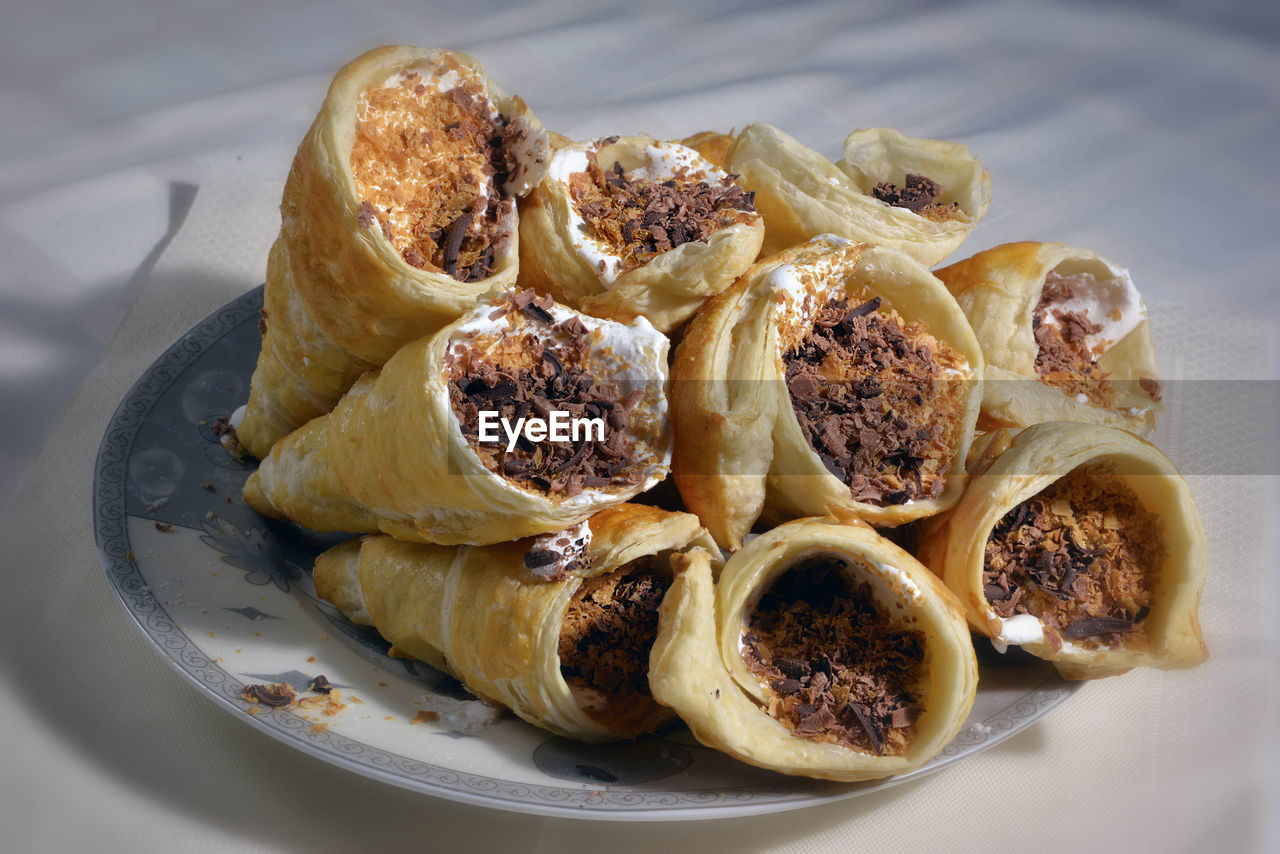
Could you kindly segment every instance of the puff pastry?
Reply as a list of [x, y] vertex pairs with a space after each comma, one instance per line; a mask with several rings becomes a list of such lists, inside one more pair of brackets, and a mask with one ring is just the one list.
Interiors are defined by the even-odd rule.
[[843, 159], [836, 164], [767, 123], [745, 126], [728, 151], [725, 169], [740, 176], [740, 184], [755, 192], [755, 202], [765, 221], [766, 230], [762, 253], [767, 255], [799, 244], [818, 234], [827, 233], [900, 249], [927, 266], [935, 265], [956, 250], [984, 215], [990, 200], [990, 180], [980, 163], [963, 144], [906, 137], [896, 131], [883, 128], [856, 130], [845, 139]]
[[987, 359], [981, 425], [1023, 427], [1049, 420], [1084, 421], [1119, 427], [1146, 434], [1153, 430], [1161, 399], [1158, 369], [1144, 304], [1126, 270], [1092, 251], [1062, 243], [1021, 242], [1001, 245], [937, 271], [937, 275], [954, 294], [973, 327]]
[[643, 315], [664, 333], [683, 322], [710, 296], [724, 289], [753, 262], [765, 231], [749, 195], [726, 174], [690, 147], [638, 135], [581, 142], [555, 149], [544, 180], [531, 193], [521, 212], [520, 285], [553, 294], [560, 301], [596, 316], [624, 320]]
[[378, 372], [361, 379], [332, 412], [314, 420], [277, 444], [245, 485], [245, 500], [261, 514], [289, 519], [316, 530], [381, 531], [409, 540], [449, 544], [498, 542], [561, 529], [644, 491], [667, 476], [671, 447], [666, 398], [667, 339], [641, 318], [628, 325], [585, 316], [526, 291], [486, 301], [437, 334], [406, 345]]
[[340, 70], [296, 155], [283, 192], [281, 231], [270, 253], [266, 282], [264, 343], [237, 435], [242, 447], [261, 458], [279, 438], [330, 408], [362, 373], [385, 362], [400, 345], [441, 328], [470, 308], [490, 287], [514, 283], [518, 254], [518, 223], [514, 200], [541, 179], [548, 147], [544, 132], [523, 103], [488, 80], [478, 62], [462, 53], [390, 45], [365, 53]]
[[1068, 422], [1048, 422], [1018, 432], [998, 431], [992, 447], [1005, 447], [982, 474], [975, 476], [949, 519], [927, 535], [919, 555], [963, 601], [970, 625], [1000, 645], [1015, 644], [1054, 663], [1067, 678], [1094, 678], [1118, 674], [1138, 665], [1168, 669], [1195, 666], [1207, 657], [1196, 613], [1205, 575], [1206, 551], [1203, 527], [1189, 490], [1171, 461], [1154, 446], [1122, 429]]
[[655, 702], [647, 685], [648, 653], [657, 629], [657, 607], [671, 580], [670, 558], [693, 548], [714, 550], [714, 544], [692, 515], [627, 504], [598, 513], [579, 526], [543, 537], [481, 547], [450, 547], [408, 543], [380, 535], [350, 541], [319, 556], [315, 569], [316, 591], [359, 624], [372, 625], [402, 653], [417, 657], [456, 676], [477, 696], [509, 708], [525, 721], [567, 737], [589, 742], [630, 737], [652, 731], [674, 718], [673, 712]]
[[677, 559], [677, 576], [661, 608], [658, 634], [650, 659], [650, 685], [656, 699], [675, 708], [700, 742], [754, 765], [784, 773], [845, 781], [865, 780], [906, 772], [927, 762], [955, 736], [972, 707], [977, 684], [976, 659], [959, 603], [942, 584], [911, 556], [855, 519], [826, 518], [791, 521], [750, 541], [728, 560], [716, 585], [709, 556], [699, 550]]
[[673, 473], [687, 508], [697, 513], [722, 547], [735, 550], [761, 514], [770, 520], [822, 514], [840, 506], [878, 526], [892, 526], [937, 513], [955, 504], [964, 486], [963, 463], [981, 401], [982, 354], [962, 313], [937, 278], [902, 252], [826, 235], [757, 263], [731, 288], [708, 303], [686, 329], [673, 364], [672, 417], [676, 438]]

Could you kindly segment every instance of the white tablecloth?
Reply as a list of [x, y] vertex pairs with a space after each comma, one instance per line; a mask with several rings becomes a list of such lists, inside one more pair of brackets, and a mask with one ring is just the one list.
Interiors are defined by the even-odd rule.
[[[967, 143], [992, 173], [993, 207], [958, 256], [1014, 239], [1058, 239], [1090, 247], [1128, 266], [1149, 302], [1164, 309], [1167, 353], [1205, 353], [1192, 339], [1207, 333], [1224, 342], [1218, 360], [1170, 366], [1182, 376], [1256, 380], [1276, 400], [1280, 185], [1273, 163], [1280, 134], [1280, 16], [1273, 5], [1102, 3], [628, 3], [609, 8], [582, 0], [516, 4], [278, 3], [265, 10], [234, 3], [175, 4], [135, 0], [86, 9], [72, 3], [9, 5], [0, 21], [0, 354], [0, 498], [4, 593], [0, 598], [0, 820], [7, 850], [316, 850], [472, 846], [479, 850], [684, 850], [1015, 849], [1256, 850], [1276, 841], [1276, 706], [1273, 701], [1277, 456], [1253, 463], [1217, 453], [1212, 432], [1181, 449], [1211, 535], [1211, 575], [1202, 610], [1212, 661], [1185, 674], [1137, 673], [1089, 686], [1034, 727], [998, 747], [924, 780], [838, 804], [727, 821], [626, 826], [531, 817], [448, 803], [360, 778], [289, 749], [221, 713], [167, 667], [114, 597], [97, 562], [88, 521], [92, 458], [110, 412], [136, 376], [175, 337], [210, 310], [262, 281], [283, 175], [334, 70], [365, 48], [394, 41], [470, 51], [551, 128], [573, 137], [642, 131], [666, 138], [767, 120], [833, 157], [850, 129], [878, 125]], [[1274, 438], [1276, 412], [1264, 406], [1244, 432]]]

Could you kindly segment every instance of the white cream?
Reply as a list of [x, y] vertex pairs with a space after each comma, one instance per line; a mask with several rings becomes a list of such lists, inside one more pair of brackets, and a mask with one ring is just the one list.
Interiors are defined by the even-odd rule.
[[1095, 356], [1100, 356], [1131, 332], [1146, 318], [1146, 308], [1128, 272], [1122, 268], [1108, 266], [1112, 277], [1100, 278], [1088, 272], [1059, 275], [1059, 280], [1071, 286], [1074, 295], [1070, 299], [1049, 303], [1043, 322], [1047, 325], [1059, 325], [1054, 312], [1077, 312], [1087, 317], [1089, 321], [1102, 327], [1099, 331], [1086, 337], [1085, 342]]
[[232, 428], [232, 432], [225, 434], [219, 438], [219, 443], [225, 448], [231, 451], [236, 451], [238, 444], [234, 431], [237, 430], [243, 421], [247, 410], [247, 404], [242, 404], [235, 409], [228, 418], [228, 424]]
[[[820, 257], [802, 267], [791, 264], [780, 265], [770, 272], [765, 282], [766, 287], [775, 294], [775, 298], [781, 309], [782, 317], [804, 328], [811, 326], [820, 309], [839, 294], [847, 276], [837, 268], [845, 259], [843, 253], [837, 251]], [[821, 234], [811, 240], [826, 242], [841, 250], [853, 242], [832, 234]]]
[[[655, 329], [647, 319], [641, 316], [626, 324], [577, 313], [556, 303], [548, 311], [554, 324], [560, 324], [576, 314], [592, 340], [590, 359], [610, 371], [614, 378], [624, 381], [649, 381], [666, 377], [666, 360], [669, 339]], [[481, 305], [459, 324], [450, 336], [449, 348], [468, 339], [502, 336], [512, 330], [506, 315], [491, 319], [490, 315], [503, 304]], [[541, 342], [554, 342], [556, 338], [543, 325], [535, 323], [520, 323], [520, 331], [528, 333]], [[660, 415], [665, 418], [665, 398]]]
[[[645, 147], [646, 163], [626, 172], [626, 178], [659, 181], [671, 179], [681, 174], [708, 182], [717, 182], [727, 178], [727, 174], [705, 159], [695, 150], [676, 143], [660, 142]], [[608, 245], [592, 236], [590, 228], [571, 201], [569, 206], [569, 228], [575, 250], [589, 264], [606, 287], [613, 284], [622, 273], [623, 259], [612, 251]], [[547, 170], [547, 179], [557, 181], [568, 187], [572, 174], [586, 172], [588, 168], [588, 150], [597, 150], [600, 146], [598, 142], [592, 149], [578, 147], [560, 149], [553, 156]]]
[[923, 595], [920, 589], [910, 577], [900, 569], [894, 566], [882, 563], [876, 563], [875, 568], [881, 573], [881, 577], [895, 586], [894, 592], [900, 597], [909, 599], [913, 604], [918, 605], [923, 603]]
[[[1041, 643], [1045, 642], [1044, 625], [1041, 620], [1031, 614], [1018, 614], [1012, 617], [1004, 618], [995, 617], [999, 620], [1001, 627], [999, 635], [990, 641], [997, 652], [1003, 653], [1007, 651], [1008, 646], [1018, 646], [1034, 643]], [[1064, 639], [1061, 643], [1061, 652], [1080, 652], [1081, 648]]]

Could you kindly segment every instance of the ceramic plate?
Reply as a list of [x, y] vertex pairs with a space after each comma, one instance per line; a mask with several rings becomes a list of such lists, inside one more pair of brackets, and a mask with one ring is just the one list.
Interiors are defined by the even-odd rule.
[[[211, 425], [246, 400], [261, 341], [257, 326], [263, 291], [259, 287], [209, 316], [176, 342], [146, 371], [119, 406], [102, 441], [95, 470], [94, 515], [96, 539], [108, 578], [128, 611], [164, 656], [215, 702], [253, 726], [300, 750], [367, 776], [443, 798], [520, 812], [594, 818], [663, 820], [724, 817], [795, 808], [859, 795], [928, 773], [993, 745], [1026, 727], [1073, 692], [1050, 665], [1021, 655], [995, 656], [984, 642], [978, 697], [966, 726], [938, 758], [917, 772], [889, 780], [850, 785], [792, 778], [752, 768], [699, 745], [683, 727], [633, 742], [588, 746], [552, 736], [509, 715], [497, 716], [450, 677], [417, 661], [387, 656], [387, 645], [374, 631], [350, 625], [334, 608], [316, 597], [310, 573], [314, 556], [338, 540], [257, 516], [239, 499], [242, 483], [256, 464], [229, 456], [215, 436]], [[305, 702], [280, 709], [251, 703], [240, 697], [246, 684], [288, 681]], [[324, 675], [339, 690], [327, 698], [307, 690], [317, 675]]]

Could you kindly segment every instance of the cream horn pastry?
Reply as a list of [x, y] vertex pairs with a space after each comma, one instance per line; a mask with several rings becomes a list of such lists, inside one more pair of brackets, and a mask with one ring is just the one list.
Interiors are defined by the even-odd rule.
[[668, 473], [672, 440], [667, 415], [667, 339], [641, 317], [628, 325], [587, 316], [526, 291], [512, 292], [483, 303], [437, 334], [405, 345], [378, 373], [365, 376], [330, 414], [317, 418], [277, 444], [245, 485], [245, 498], [256, 510], [319, 530], [381, 531], [409, 540], [449, 544], [498, 542], [562, 529], [647, 490]]
[[554, 149], [545, 177], [522, 206], [520, 283], [593, 315], [623, 320], [642, 315], [665, 333], [686, 320], [704, 300], [727, 287], [755, 260], [765, 230], [750, 196], [726, 173], [687, 145], [631, 135], [576, 143]]
[[977, 663], [962, 612], [954, 596], [914, 558], [856, 519], [823, 518], [792, 521], [752, 539], [727, 561], [716, 584], [709, 554], [699, 550], [677, 560], [677, 576], [661, 607], [658, 634], [650, 659], [650, 685], [655, 698], [675, 709], [699, 741], [751, 764], [783, 773], [854, 782], [903, 773], [923, 765], [953, 739], [970, 711], [977, 686]]
[[897, 131], [883, 128], [856, 130], [845, 139], [843, 158], [836, 164], [770, 124], [750, 124], [741, 131], [728, 151], [725, 169], [740, 175], [739, 183], [755, 193], [755, 202], [766, 223], [762, 254], [771, 254], [801, 243], [822, 232], [900, 249], [926, 266], [933, 266], [955, 251], [984, 215], [990, 200], [990, 180], [980, 162], [960, 143], [906, 137]]
[[252, 379], [250, 399], [236, 429], [241, 446], [263, 458], [275, 441], [333, 406], [361, 374], [384, 363], [402, 344], [441, 329], [468, 310], [491, 287], [514, 284], [518, 261], [518, 220], [515, 201], [540, 180], [549, 146], [544, 132], [520, 99], [504, 93], [471, 57], [452, 51], [390, 45], [367, 52], [340, 70], [296, 155], [284, 188], [280, 233], [270, 253], [266, 278], [263, 349]]
[[319, 556], [315, 569], [316, 592], [357, 623], [373, 626], [400, 651], [451, 673], [480, 698], [508, 707], [525, 721], [569, 738], [590, 742], [632, 737], [657, 729], [675, 716], [653, 699], [648, 682], [649, 651], [657, 631], [658, 607], [672, 580], [671, 557], [695, 548], [715, 552], [714, 543], [692, 515], [626, 504], [601, 512], [572, 528], [539, 537], [488, 546], [439, 546], [404, 542], [380, 534], [348, 542]]
[[1049, 420], [1083, 421], [1120, 427], [1144, 434], [1153, 431], [1162, 396], [1153, 341], [1147, 321], [1146, 307], [1126, 269], [1089, 250], [1062, 243], [1021, 242], [1001, 245], [937, 271], [937, 275], [955, 295], [975, 331], [987, 362], [981, 424], [989, 429], [1002, 426], [1023, 427]]
[[838, 507], [880, 526], [892, 526], [938, 513], [955, 504], [964, 487], [963, 463], [981, 400], [982, 355], [965, 318], [942, 284], [917, 262], [901, 252], [826, 235], [756, 263], [733, 287], [708, 303], [687, 328], [673, 364], [672, 413], [676, 444], [672, 470], [687, 508], [697, 514], [723, 547], [734, 550], [762, 513], [771, 520], [820, 515]]
[[1048, 422], [1015, 433], [1005, 430], [994, 446], [1006, 448], [973, 481], [948, 520], [926, 536], [920, 555], [965, 604], [968, 622], [1000, 648], [1013, 644], [1054, 663], [1067, 678], [1098, 678], [1141, 666], [1169, 669], [1192, 667], [1207, 657], [1196, 611], [1207, 568], [1204, 531], [1189, 489], [1171, 461], [1154, 446], [1122, 429], [1068, 422]]

